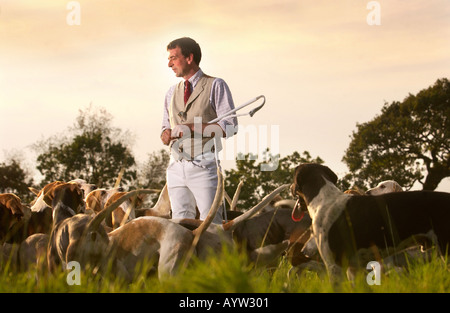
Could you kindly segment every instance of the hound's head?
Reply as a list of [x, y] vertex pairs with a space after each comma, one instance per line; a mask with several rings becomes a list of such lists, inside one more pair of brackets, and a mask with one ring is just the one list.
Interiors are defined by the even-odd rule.
[[95, 184], [91, 184], [87, 183], [87, 181], [83, 179], [76, 179], [69, 182], [72, 183], [77, 183], [83, 192], [83, 196], [86, 200], [87, 195], [92, 191], [97, 189], [97, 187]]
[[63, 183], [57, 185], [46, 192], [43, 199], [46, 204], [51, 207], [55, 210], [56, 206], [60, 203], [64, 204], [67, 207], [72, 209], [75, 214], [81, 213], [85, 213], [86, 206], [83, 197], [83, 193], [80, 187], [75, 183]]
[[4, 194], [0, 194], [0, 210], [5, 210], [7, 215], [11, 216], [9, 217], [13, 217], [17, 220], [21, 220], [24, 215], [24, 209], [21, 202], [20, 198], [14, 194], [10, 193], [6, 193]]
[[375, 187], [370, 189], [366, 192], [366, 194], [371, 195], [379, 195], [387, 193], [396, 192], [402, 192], [403, 190], [402, 188], [396, 181], [392, 180], [387, 180], [380, 183]]
[[[121, 204], [112, 214], [112, 220], [110, 225], [107, 217], [107, 225], [112, 226], [115, 230], [120, 224], [124, 222], [122, 219], [127, 218], [124, 220], [129, 221], [135, 218], [135, 208], [140, 208], [145, 200], [149, 195], [148, 193], [137, 193], [136, 196], [130, 198]], [[131, 192], [117, 192], [108, 199], [105, 205], [106, 208], [117, 201], [123, 196]]]
[[307, 206], [318, 194], [321, 188], [325, 185], [327, 180], [336, 185], [337, 179], [336, 174], [327, 167], [319, 164], [310, 163], [306, 163], [298, 166], [295, 170], [291, 192], [294, 198], [298, 199], [293, 209], [292, 216], [294, 220], [298, 220], [302, 218], [304, 213], [299, 212], [307, 212]]
[[90, 209], [94, 211], [94, 212], [98, 212], [102, 210], [105, 206], [109, 198], [113, 196], [114, 194], [118, 193], [123, 192], [123, 188], [121, 187], [116, 187], [118, 188], [107, 189], [101, 188], [103, 189], [97, 189], [92, 191], [85, 197], [87, 209]]

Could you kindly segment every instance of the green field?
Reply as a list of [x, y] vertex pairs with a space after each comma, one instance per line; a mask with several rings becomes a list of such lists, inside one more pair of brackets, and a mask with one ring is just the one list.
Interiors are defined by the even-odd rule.
[[380, 285], [369, 285], [366, 281], [367, 271], [362, 271], [352, 284], [345, 279], [336, 283], [331, 283], [326, 273], [310, 271], [304, 271], [298, 275], [291, 271], [291, 267], [285, 258], [280, 258], [278, 266], [269, 268], [259, 268], [249, 263], [246, 255], [235, 250], [224, 249], [222, 253], [211, 256], [205, 260], [193, 259], [188, 267], [173, 277], [168, 277], [160, 281], [154, 276], [139, 275], [130, 283], [116, 277], [114, 273], [110, 271], [105, 274], [99, 274], [93, 275], [89, 270], [80, 271], [80, 285], [68, 285], [67, 280], [70, 269], [50, 276], [45, 270], [33, 268], [24, 273], [12, 269], [6, 264], [1, 264], [0, 281], [0, 292], [23, 292], [27, 293], [40, 292], [48, 292], [57, 293], [61, 292], [102, 293], [116, 292], [121, 293], [140, 292], [163, 293], [330, 293], [334, 292], [347, 293], [405, 293], [428, 292], [441, 293], [450, 291], [450, 277], [448, 261], [435, 256], [430, 262], [421, 262], [411, 263], [402, 272], [392, 271], [380, 275]]

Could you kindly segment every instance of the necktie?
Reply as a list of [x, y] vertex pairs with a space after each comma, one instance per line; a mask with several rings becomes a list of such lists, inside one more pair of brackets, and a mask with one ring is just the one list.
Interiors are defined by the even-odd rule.
[[185, 82], [184, 96], [184, 100], [185, 106], [192, 92], [191, 91], [191, 84], [187, 79]]

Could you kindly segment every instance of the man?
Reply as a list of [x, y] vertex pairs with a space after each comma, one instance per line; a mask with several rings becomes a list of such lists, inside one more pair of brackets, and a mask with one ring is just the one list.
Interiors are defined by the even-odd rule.
[[[199, 66], [201, 59], [201, 50], [199, 45], [191, 38], [184, 37], [173, 41], [167, 46], [169, 65], [177, 77], [184, 78], [181, 82], [170, 88], [166, 95], [164, 109], [161, 137], [162, 143], [171, 147], [171, 159], [167, 171], [167, 186], [172, 209], [172, 218], [196, 218], [196, 206], [200, 214], [200, 219], [204, 220], [207, 216], [215, 195], [217, 184], [217, 167], [214, 152], [221, 149], [221, 137], [229, 137], [235, 134], [237, 127], [237, 117], [225, 119], [213, 124], [207, 123], [235, 108], [231, 93], [226, 83], [221, 79], [205, 75]], [[219, 211], [212, 223], [221, 224], [223, 219], [221, 210]]]

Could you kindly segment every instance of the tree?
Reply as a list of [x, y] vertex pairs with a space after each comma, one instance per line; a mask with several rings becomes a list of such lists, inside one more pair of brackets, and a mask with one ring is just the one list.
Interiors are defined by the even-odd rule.
[[[301, 156], [298, 152], [293, 152], [292, 154], [280, 159], [280, 155], [272, 155], [268, 148], [263, 158], [264, 161], [257, 163], [255, 155], [251, 154], [243, 155], [241, 152], [236, 159], [236, 169], [225, 170], [225, 191], [232, 197], [241, 179], [244, 180], [237, 207], [243, 210], [248, 210], [262, 200], [262, 198], [283, 184], [292, 184], [294, 170], [299, 164], [312, 162], [322, 164], [324, 161], [319, 157], [312, 159], [310, 153], [305, 150]], [[261, 166], [265, 164], [279, 164], [274, 171], [261, 171]], [[281, 194], [282, 197], [291, 198], [290, 191], [288, 190]]]
[[18, 158], [14, 157], [7, 161], [0, 163], [0, 193], [13, 193], [17, 195], [21, 198], [22, 202], [27, 202], [32, 199], [30, 192], [28, 188], [33, 185], [33, 180], [27, 170], [23, 169], [21, 162]]
[[138, 182], [139, 188], [159, 189], [163, 188], [166, 182], [166, 171], [169, 163], [170, 157], [169, 152], [164, 149], [159, 150], [159, 151], [149, 154], [147, 161], [140, 167], [138, 178]]
[[[160, 189], [161, 191], [166, 183], [166, 171], [169, 163], [170, 157], [169, 153], [166, 149], [162, 149], [148, 155], [148, 158], [146, 162], [139, 166], [137, 181], [137, 188]], [[160, 194], [152, 194], [147, 197], [147, 201], [154, 204], [158, 198]]]
[[443, 178], [450, 176], [450, 84], [447, 78], [436, 80], [434, 85], [421, 91], [416, 95], [411, 94], [402, 102], [395, 101], [390, 104], [385, 104], [380, 115], [367, 123], [357, 124], [357, 131], [353, 132], [350, 144], [344, 155], [343, 160], [351, 171], [355, 184], [361, 187], [375, 185], [382, 180], [393, 179], [409, 190], [417, 180], [422, 184], [424, 190], [434, 190]]
[[91, 104], [85, 112], [81, 111], [74, 126], [68, 130], [69, 136], [58, 135], [35, 144], [35, 149], [41, 152], [37, 158], [37, 169], [45, 176], [43, 184], [57, 180], [67, 181], [78, 178], [83, 179], [100, 187], [112, 187], [115, 183], [120, 171], [124, 169], [122, 183], [126, 184], [136, 178], [135, 161], [130, 148], [131, 143], [129, 134], [111, 126], [112, 117], [104, 108], [96, 109]]

